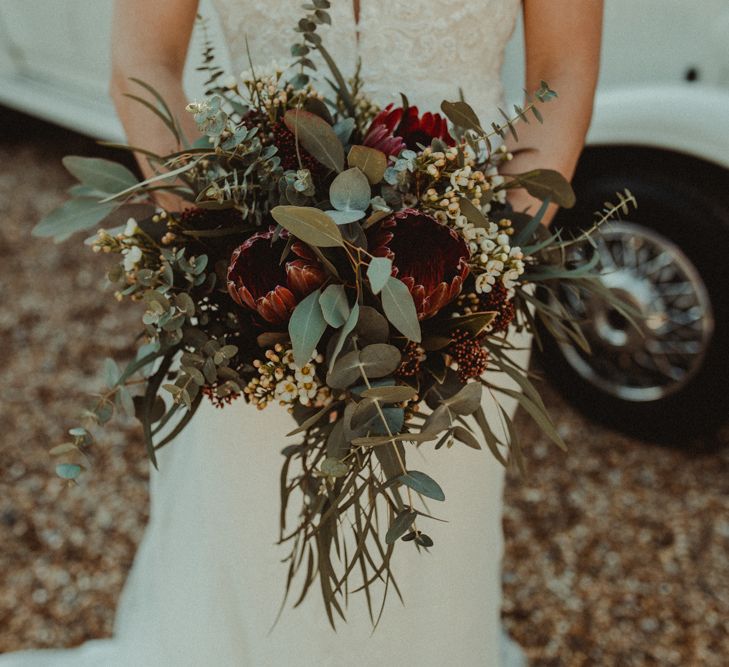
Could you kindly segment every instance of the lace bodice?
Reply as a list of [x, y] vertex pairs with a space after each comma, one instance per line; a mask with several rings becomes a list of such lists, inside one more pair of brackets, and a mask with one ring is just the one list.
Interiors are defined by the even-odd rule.
[[[364, 90], [380, 105], [399, 100], [400, 90], [407, 94], [411, 104], [418, 105], [422, 111], [438, 111], [442, 99], [457, 100], [459, 86], [484, 123], [496, 119], [496, 107], [501, 103], [502, 91], [500, 76], [504, 48], [514, 28], [520, 0], [480, 0], [468, 3], [461, 0], [360, 0], [359, 27], [355, 22], [353, 0], [332, 0], [331, 8], [332, 26], [322, 25], [316, 30], [346, 78], [354, 72], [357, 56], [362, 58], [362, 74], [366, 84]], [[293, 28], [304, 13], [300, 0], [273, 0], [269, 2], [246, 0], [213, 0], [227, 40], [233, 64], [239, 71], [249, 69], [245, 51], [246, 34], [255, 66], [264, 66], [273, 59], [283, 66], [289, 65], [289, 47], [301, 37]], [[329, 74], [319, 54], [314, 52], [311, 57], [321, 72]], [[359, 43], [355, 37], [357, 28], [360, 34]]]

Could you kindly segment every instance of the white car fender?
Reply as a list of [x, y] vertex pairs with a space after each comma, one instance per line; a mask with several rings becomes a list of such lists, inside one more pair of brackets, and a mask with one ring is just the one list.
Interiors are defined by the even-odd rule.
[[592, 123], [587, 139], [588, 145], [625, 145], [648, 146], [689, 154], [729, 169], [729, 91], [707, 86], [669, 85], [655, 86], [640, 85], [600, 91], [596, 97]]

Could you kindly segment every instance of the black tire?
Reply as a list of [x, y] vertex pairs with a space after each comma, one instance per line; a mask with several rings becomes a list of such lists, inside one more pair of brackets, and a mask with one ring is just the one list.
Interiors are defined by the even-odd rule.
[[553, 224], [569, 233], [588, 225], [605, 201], [615, 201], [615, 192], [629, 188], [638, 201], [638, 207], [626, 219], [660, 234], [678, 246], [696, 269], [706, 288], [713, 313], [714, 327], [702, 360], [693, 374], [673, 391], [655, 400], [627, 400], [607, 391], [575, 370], [558, 343], [543, 330], [540, 336], [545, 346], [540, 359], [548, 378], [569, 401], [590, 417], [618, 430], [654, 441], [683, 444], [716, 431], [729, 417], [729, 195], [729, 171], [694, 159], [654, 150], [627, 148], [598, 148], [587, 151], [581, 160], [574, 181], [577, 203], [573, 209], [561, 212]]

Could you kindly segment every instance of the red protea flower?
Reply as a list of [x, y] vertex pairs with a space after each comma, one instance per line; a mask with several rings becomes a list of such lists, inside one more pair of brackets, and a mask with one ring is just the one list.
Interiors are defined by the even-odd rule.
[[456, 232], [426, 213], [410, 208], [406, 208], [386, 218], [370, 234], [370, 244], [372, 255], [388, 257], [393, 260], [393, 274], [405, 283], [413, 296], [419, 319], [424, 319], [437, 313], [460, 293], [464, 281], [469, 271], [468, 263], [469, 251], [465, 242]]
[[274, 226], [267, 231], [256, 233], [233, 252], [227, 274], [229, 295], [240, 305], [256, 311], [263, 319], [272, 324], [285, 324], [299, 301], [320, 286], [325, 281], [325, 273], [319, 261], [307, 246], [299, 242], [293, 243], [291, 250], [297, 258], [282, 264], [280, 260], [288, 236], [284, 233], [273, 243]]
[[410, 106], [405, 110], [401, 107], [394, 108], [392, 103], [386, 106], [372, 121], [363, 141], [364, 145], [379, 149], [389, 155], [396, 155], [405, 147], [415, 150], [419, 149], [417, 143], [428, 146], [434, 138], [440, 138], [449, 145], [454, 145], [455, 141], [448, 132], [446, 119], [437, 113], [426, 112], [420, 117], [417, 106]]

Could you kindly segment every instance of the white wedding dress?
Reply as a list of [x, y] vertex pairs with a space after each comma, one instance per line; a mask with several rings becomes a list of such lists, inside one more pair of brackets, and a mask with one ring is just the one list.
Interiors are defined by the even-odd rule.
[[[424, 667], [495, 667], [502, 664], [500, 565], [503, 545], [501, 517], [504, 470], [485, 447], [481, 452], [462, 446], [434, 451], [431, 444], [409, 454], [411, 465], [432, 475], [443, 487], [447, 501], [432, 509], [449, 523], [429, 522], [427, 530], [436, 544], [427, 554], [401, 542], [392, 562], [406, 605], [391, 594], [381, 623], [373, 635], [364, 600], [357, 594], [350, 599], [347, 623], [339, 623], [336, 633], [330, 628], [315, 586], [299, 609], [288, 606], [270, 633], [284, 590], [286, 548], [277, 547], [281, 448], [296, 441], [285, 437], [294, 424], [290, 415], [276, 406], [260, 412], [240, 401], [221, 411], [205, 401], [185, 432], [160, 452], [159, 472], [151, 471], [151, 518], [118, 607], [114, 638], [91, 641], [76, 649], [31, 651], [0, 657], [0, 666], [207, 667], [262, 666], [323, 667], [370, 667], [387, 664]], [[352, 72], [359, 52], [368, 90], [381, 105], [398, 100], [401, 90], [422, 110], [438, 110], [442, 99], [458, 99], [458, 87], [485, 122], [494, 118], [501, 99], [500, 71], [503, 49], [513, 29], [520, 0], [482, 0], [470, 3], [454, 0], [361, 0], [358, 47], [352, 0], [332, 0], [333, 27], [319, 26], [319, 34], [345, 74]], [[290, 46], [300, 36], [292, 29], [302, 14], [299, 2], [217, 0], [216, 5], [237, 71], [248, 69], [244, 38], [246, 34], [256, 65], [263, 66], [272, 59], [286, 64]], [[525, 366], [530, 338], [522, 333], [514, 342], [523, 349], [514, 355]], [[483, 395], [486, 414], [496, 429], [501, 421], [487, 394]], [[502, 402], [512, 412], [515, 402]]]

